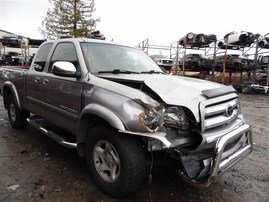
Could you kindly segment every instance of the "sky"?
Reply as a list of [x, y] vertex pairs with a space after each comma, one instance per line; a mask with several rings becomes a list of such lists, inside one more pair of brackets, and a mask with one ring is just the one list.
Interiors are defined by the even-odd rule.
[[[267, 24], [269, 17], [268, 7], [269, 0], [207, 0], [160, 0], [95, 0], [95, 10], [94, 17], [100, 17], [101, 21], [97, 25], [97, 30], [99, 30], [105, 35], [107, 40], [112, 40], [124, 44], [135, 46], [145, 39], [149, 39], [149, 44], [154, 45], [162, 45], [169, 46], [185, 35], [189, 32], [211, 34], [216, 34], [218, 39], [222, 39], [225, 34], [232, 31], [249, 31], [255, 34], [258, 33], [263, 35], [269, 32], [269, 28]], [[0, 0], [0, 29], [18, 34], [27, 37], [38, 39], [44, 38], [38, 30], [41, 26], [41, 22], [45, 17], [48, 9], [50, 5], [48, 0]]]

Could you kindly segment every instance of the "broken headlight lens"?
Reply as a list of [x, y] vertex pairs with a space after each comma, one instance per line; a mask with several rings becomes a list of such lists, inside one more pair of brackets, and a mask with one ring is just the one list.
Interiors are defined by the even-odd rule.
[[182, 107], [166, 107], [160, 106], [156, 108], [146, 109], [139, 115], [139, 117], [140, 121], [144, 128], [151, 132], [156, 132], [160, 130], [162, 126], [167, 126], [180, 129], [187, 129], [189, 125], [186, 117], [185, 112]]

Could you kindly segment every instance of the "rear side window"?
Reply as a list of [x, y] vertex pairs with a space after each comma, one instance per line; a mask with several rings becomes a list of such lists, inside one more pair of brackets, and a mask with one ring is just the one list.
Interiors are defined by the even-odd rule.
[[61, 43], [57, 45], [52, 56], [50, 63], [48, 72], [52, 72], [52, 67], [55, 62], [60, 61], [67, 61], [73, 63], [76, 68], [78, 69], [78, 58], [77, 56], [75, 47], [73, 43], [69, 43], [69, 42], [67, 43]]
[[34, 61], [34, 69], [38, 71], [43, 71], [46, 63], [47, 58], [52, 46], [52, 43], [48, 43], [43, 45], [42, 45], [36, 55]]

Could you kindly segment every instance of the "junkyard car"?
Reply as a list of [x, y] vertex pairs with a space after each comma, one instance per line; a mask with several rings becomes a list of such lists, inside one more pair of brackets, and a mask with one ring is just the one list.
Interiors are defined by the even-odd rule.
[[2, 39], [2, 44], [3, 46], [16, 47], [20, 47], [27, 44], [27, 40], [26, 42], [22, 37], [22, 36], [17, 35], [13, 34], [7, 34], [3, 36]]
[[161, 55], [151, 55], [150, 57], [158, 66], [163, 68], [168, 71], [170, 70], [170, 69], [173, 65], [173, 60], [168, 57], [169, 56]]
[[216, 42], [217, 38], [216, 35], [211, 34], [207, 35], [202, 33], [197, 34], [190, 32], [180, 39], [179, 39], [178, 43], [182, 46], [187, 47], [198, 47], [196, 48], [208, 47], [210, 43]]
[[200, 71], [209, 71], [211, 70], [214, 63], [214, 60], [208, 58], [200, 54], [186, 54], [181, 60], [180, 66], [183, 66], [183, 62], [185, 67], [191, 70]]
[[22, 65], [24, 62], [24, 58], [21, 53], [17, 52], [10, 51], [6, 52], [6, 53], [2, 55], [2, 61], [3, 59], [2, 63], [4, 64], [11, 65]]
[[221, 70], [222, 72], [223, 65], [225, 61], [225, 66], [226, 70], [234, 70], [238, 71], [247, 70], [252, 67], [249, 67], [249, 62], [247, 58], [243, 56], [236, 54], [228, 54], [225, 56], [226, 55], [217, 56], [216, 59], [215, 64], [216, 70]]
[[250, 32], [242, 31], [238, 33], [234, 31], [229, 33], [224, 36], [224, 41], [220, 41], [218, 44], [219, 47], [221, 48], [225, 48], [225, 47], [230, 45], [237, 46], [247, 47], [254, 43], [254, 42], [257, 37], [257, 36]]
[[[165, 159], [172, 159], [180, 175], [189, 182], [203, 186], [208, 186], [222, 173], [249, 154], [252, 150], [252, 133], [241, 112], [238, 95], [233, 87], [203, 80], [163, 74], [161, 70], [155, 62], [142, 51], [135, 48], [111, 42], [91, 39], [69, 38], [42, 43], [32, 62], [29, 70], [13, 67], [0, 67], [0, 93], [3, 97], [4, 105], [7, 110], [10, 123], [13, 128], [23, 128], [28, 123], [60, 144], [70, 148], [76, 148], [80, 156], [85, 156], [87, 165], [93, 180], [101, 190], [113, 196], [120, 197], [135, 191], [141, 184], [147, 172], [148, 166]], [[61, 133], [55, 131], [44, 123], [44, 119], [69, 132], [73, 135], [75, 142], [69, 142], [63, 138]]]
[[269, 33], [263, 36], [259, 36], [258, 41], [258, 45], [259, 47], [268, 49], [269, 47]]

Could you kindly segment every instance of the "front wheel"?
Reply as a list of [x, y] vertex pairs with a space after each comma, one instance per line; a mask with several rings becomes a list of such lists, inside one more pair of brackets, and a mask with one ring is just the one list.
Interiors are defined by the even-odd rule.
[[122, 134], [122, 135], [112, 131], [108, 126], [99, 125], [92, 129], [88, 135], [86, 145], [86, 155], [87, 165], [94, 181], [101, 190], [110, 195], [116, 197], [120, 197], [129, 194], [137, 189], [141, 184], [145, 176], [146, 172], [146, 164], [145, 155], [143, 150], [142, 145], [138, 139]]
[[29, 112], [25, 111], [20, 109], [15, 102], [13, 95], [11, 95], [13, 94], [9, 95], [8, 106], [7, 111], [8, 109], [8, 115], [9, 121], [12, 127], [17, 129], [21, 128], [24, 128], [27, 124], [26, 120], [29, 116]]

